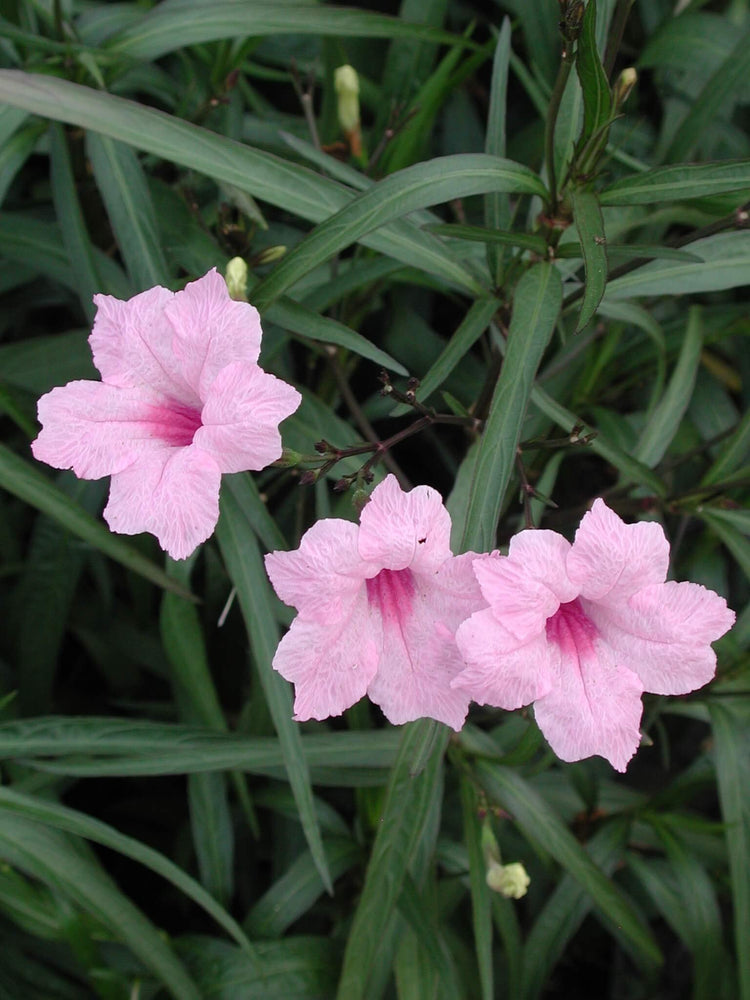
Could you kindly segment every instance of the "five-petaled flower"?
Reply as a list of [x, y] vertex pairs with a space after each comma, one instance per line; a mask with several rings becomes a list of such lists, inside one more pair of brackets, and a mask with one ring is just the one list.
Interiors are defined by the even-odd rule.
[[320, 520], [305, 533], [297, 550], [266, 555], [266, 569], [279, 597], [299, 612], [277, 650], [272, 665], [295, 686], [295, 718], [300, 721], [338, 715], [367, 693], [391, 722], [398, 724], [428, 716], [460, 730], [467, 714], [469, 695], [449, 685], [463, 666], [453, 637], [458, 624], [484, 604], [472, 568], [473, 553], [453, 557], [450, 548], [450, 518], [437, 492], [423, 485], [404, 493], [391, 474], [373, 492], [361, 515], [359, 525], [340, 519]]
[[94, 296], [98, 309], [89, 341], [102, 382], [78, 380], [52, 390], [39, 400], [38, 414], [44, 427], [31, 447], [36, 458], [58, 468], [71, 468], [82, 479], [112, 476], [109, 500], [104, 515], [112, 531], [128, 534], [151, 531], [171, 557], [184, 559], [213, 532], [217, 521], [221, 474], [261, 469], [280, 457], [282, 449], [278, 423], [297, 409], [301, 398], [296, 389], [262, 370], [257, 363], [262, 332], [257, 311], [249, 303], [232, 301], [222, 278], [214, 269], [176, 294], [158, 285], [124, 302], [108, 295]]
[[474, 570], [489, 607], [476, 612], [458, 628], [456, 639], [467, 665], [451, 684], [478, 702], [511, 710], [534, 702], [536, 720], [556, 755], [566, 762], [597, 754], [606, 758], [622, 772], [640, 744], [641, 693], [680, 695], [700, 687], [713, 677], [717, 660], [710, 645], [732, 626], [735, 616], [720, 596], [698, 584], [666, 581], [670, 546], [657, 523], [626, 524], [599, 499], [582, 520], [572, 545], [555, 531], [524, 530], [511, 540], [508, 556], [486, 555], [474, 561]]

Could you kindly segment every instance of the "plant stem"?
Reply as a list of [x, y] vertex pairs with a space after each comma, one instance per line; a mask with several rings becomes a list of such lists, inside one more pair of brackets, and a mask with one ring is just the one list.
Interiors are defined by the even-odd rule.
[[624, 32], [627, 20], [635, 0], [618, 0], [609, 31], [603, 64], [606, 75], [610, 79], [613, 70]]

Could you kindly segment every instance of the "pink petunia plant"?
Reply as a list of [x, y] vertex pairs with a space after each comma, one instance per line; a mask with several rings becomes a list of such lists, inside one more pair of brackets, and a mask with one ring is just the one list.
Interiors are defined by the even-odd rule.
[[361, 513], [359, 525], [340, 519], [319, 520], [304, 535], [297, 550], [272, 552], [265, 559], [267, 572], [279, 597], [299, 611], [272, 660], [274, 668], [295, 685], [295, 719], [301, 721], [339, 715], [367, 693], [394, 725], [423, 717], [435, 718], [458, 730], [464, 724], [469, 702], [468, 694], [450, 685], [463, 666], [454, 638], [457, 626], [484, 603], [472, 568], [473, 552], [454, 557], [450, 548], [450, 517], [437, 491], [423, 485], [404, 493], [394, 476], [390, 475], [374, 489]]
[[279, 422], [294, 412], [302, 399], [296, 389], [262, 370], [257, 364], [262, 334], [258, 313], [250, 304], [231, 300], [224, 280], [214, 269], [176, 293], [158, 285], [124, 302], [108, 295], [96, 295], [97, 314], [89, 341], [102, 381], [78, 380], [53, 389], [39, 400], [38, 413], [43, 429], [32, 445], [33, 456], [57, 468], [71, 469], [83, 480], [111, 476], [110, 493], [104, 516], [113, 531], [128, 534], [150, 531], [173, 558], [184, 559], [213, 532], [218, 518], [221, 474], [261, 469], [282, 456]]
[[715, 674], [716, 658], [710, 644], [731, 628], [735, 617], [723, 598], [702, 586], [687, 582], [666, 582], [670, 547], [660, 525], [650, 522], [626, 524], [599, 498], [584, 516], [572, 544], [553, 530], [523, 530], [511, 540], [508, 556], [484, 555], [474, 560], [474, 570], [488, 607], [477, 611], [458, 628], [456, 640], [467, 666], [450, 684], [480, 703], [511, 710], [533, 703], [536, 721], [556, 755], [569, 763], [596, 754], [608, 759], [615, 769], [623, 771], [639, 745], [642, 692], [679, 696], [705, 685]]

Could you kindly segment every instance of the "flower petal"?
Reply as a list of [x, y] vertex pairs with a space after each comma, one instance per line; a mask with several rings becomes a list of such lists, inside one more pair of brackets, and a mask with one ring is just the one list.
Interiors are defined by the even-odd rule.
[[450, 541], [451, 520], [439, 494], [429, 486], [419, 486], [405, 493], [393, 475], [389, 475], [373, 491], [360, 516], [359, 550], [363, 558], [390, 570], [400, 570], [409, 567], [416, 572], [429, 572], [435, 570], [451, 556]]
[[640, 744], [639, 726], [642, 713], [641, 696], [643, 688], [637, 676], [618, 662], [602, 639], [598, 638], [585, 648], [579, 648], [577, 657], [557, 650], [557, 678], [549, 693], [535, 702], [535, 718], [555, 754], [564, 761], [572, 762], [594, 755], [600, 755], [609, 761], [616, 770], [623, 771]]
[[223, 473], [263, 469], [282, 455], [282, 443], [278, 424], [296, 410], [302, 400], [299, 392], [285, 382], [265, 372], [252, 362], [235, 362], [224, 367], [210, 385], [201, 416], [202, 425], [194, 437], [195, 444], [213, 456]]
[[94, 296], [97, 312], [89, 341], [96, 366], [105, 382], [113, 386], [149, 388], [163, 396], [194, 406], [199, 404], [200, 399], [184, 379], [179, 361], [175, 359], [172, 348], [174, 331], [166, 316], [165, 310], [175, 294], [159, 285], [124, 301], [111, 296], [100, 294]]
[[246, 302], [235, 301], [230, 298], [225, 280], [213, 269], [201, 278], [186, 285], [166, 306], [165, 313], [173, 329], [172, 349], [186, 381], [201, 400], [206, 401], [212, 383], [220, 371], [233, 362], [242, 361], [254, 363], [258, 360], [262, 332], [258, 311]]
[[644, 586], [665, 582], [669, 561], [669, 545], [660, 525], [654, 522], [625, 523], [598, 498], [583, 517], [567, 560], [567, 571], [570, 578], [578, 587], [581, 596], [613, 606], [629, 598]]
[[357, 548], [358, 527], [354, 524], [345, 520], [332, 518], [318, 521], [302, 536], [299, 548], [291, 552], [278, 551], [265, 555], [266, 571], [278, 596], [287, 604], [297, 608], [301, 618], [323, 625], [338, 622], [348, 616], [358, 594], [365, 591], [365, 576], [373, 575], [373, 567], [360, 558]]
[[541, 530], [528, 530], [520, 533], [511, 540], [508, 557], [493, 555], [480, 556], [474, 563], [474, 569], [486, 600], [493, 609], [497, 620], [520, 642], [543, 633], [546, 620], [557, 611], [559, 605], [575, 598], [578, 591], [568, 578], [565, 569], [565, 561], [571, 547], [565, 538], [553, 531]]
[[71, 468], [81, 478], [94, 479], [123, 471], [141, 456], [175, 443], [189, 443], [198, 417], [184, 408], [170, 406], [163, 398], [150, 391], [136, 388], [120, 388], [104, 383], [89, 381], [75, 381], [49, 391], [38, 402], [38, 416], [44, 427], [31, 447], [35, 458], [57, 468]]
[[273, 667], [284, 677], [295, 684], [295, 719], [302, 722], [311, 719], [322, 720], [331, 716], [338, 716], [362, 697], [377, 668], [378, 653], [372, 634], [364, 588], [349, 609], [347, 615], [334, 625], [323, 625], [297, 617], [280, 643], [273, 660]]
[[163, 549], [176, 559], [186, 558], [197, 546], [211, 535], [218, 519], [219, 509], [218, 503], [221, 474], [215, 461], [207, 454], [194, 446], [182, 448], [167, 448], [144, 455], [126, 470], [113, 475], [108, 503], [103, 514], [112, 531], [128, 534], [149, 531], [157, 537]]
[[497, 621], [491, 609], [484, 609], [474, 614], [457, 629], [456, 641], [465, 663], [464, 669], [451, 683], [452, 687], [461, 688], [476, 702], [509, 710], [515, 710], [543, 696], [551, 689], [553, 674], [553, 652], [543, 633], [521, 643]]
[[474, 555], [470, 553], [463, 556], [449, 559], [437, 573], [423, 574], [412, 573], [414, 588], [409, 612], [399, 616], [378, 617], [381, 651], [377, 674], [368, 688], [368, 694], [393, 724], [400, 724], [424, 717], [437, 719], [458, 731], [465, 722], [470, 697], [465, 691], [452, 687], [451, 682], [464, 666], [454, 639], [456, 627], [483, 601], [470, 566]]
[[698, 584], [686, 582], [669, 582], [645, 587], [627, 601], [615, 607], [587, 604], [587, 613], [621, 661], [639, 676], [646, 691], [659, 694], [679, 695], [698, 689], [713, 678], [716, 667], [716, 656], [710, 644], [732, 627], [735, 617], [723, 598]]

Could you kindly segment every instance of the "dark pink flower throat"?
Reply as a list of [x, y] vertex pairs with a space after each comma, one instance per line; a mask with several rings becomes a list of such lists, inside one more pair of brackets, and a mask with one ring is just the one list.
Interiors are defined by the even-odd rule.
[[396, 570], [383, 569], [377, 576], [366, 580], [367, 596], [369, 605], [378, 609], [381, 613], [384, 624], [402, 622], [411, 612], [414, 589], [414, 581], [410, 569]]
[[565, 656], [576, 655], [581, 657], [592, 652], [594, 641], [598, 635], [598, 631], [584, 610], [578, 598], [571, 602], [561, 604], [556, 613], [549, 618], [546, 623], [546, 634], [548, 641], [555, 643]]
[[185, 447], [191, 444], [196, 432], [202, 425], [201, 413], [197, 410], [184, 404], [170, 401], [168, 406], [150, 407], [148, 423], [151, 435], [174, 447]]

